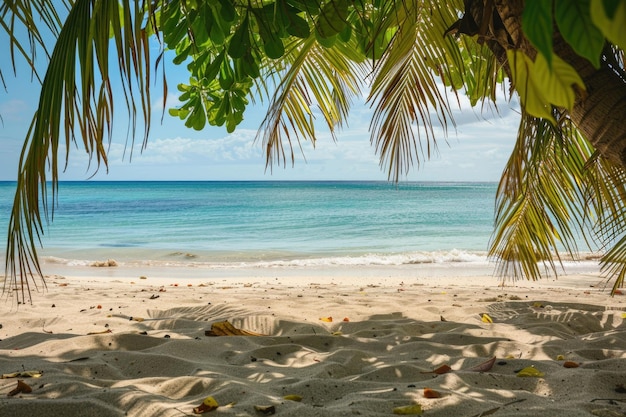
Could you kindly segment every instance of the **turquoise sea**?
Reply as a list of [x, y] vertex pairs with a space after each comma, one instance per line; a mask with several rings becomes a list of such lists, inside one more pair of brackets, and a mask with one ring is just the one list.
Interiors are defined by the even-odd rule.
[[[487, 249], [493, 226], [495, 183], [435, 183], [339, 182], [86, 182], [61, 182], [52, 222], [44, 229], [42, 257], [49, 262], [68, 265], [87, 265], [95, 260], [114, 259], [125, 264], [140, 263], [154, 265], [198, 265], [223, 268], [274, 268], [284, 266], [370, 265], [479, 264], [487, 265]], [[0, 182], [0, 228], [5, 236], [15, 187], [14, 182]]]

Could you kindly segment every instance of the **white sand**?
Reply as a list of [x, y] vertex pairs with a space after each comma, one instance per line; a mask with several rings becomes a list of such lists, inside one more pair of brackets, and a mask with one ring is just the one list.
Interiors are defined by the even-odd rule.
[[[65, 274], [48, 277], [48, 291], [33, 294], [33, 303], [17, 306], [10, 299], [0, 302], [0, 373], [41, 370], [41, 378], [20, 377], [0, 379], [0, 416], [186, 416], [208, 396], [213, 396], [221, 407], [204, 415], [260, 416], [254, 405], [274, 405], [278, 416], [392, 416], [394, 408], [419, 402], [425, 416], [595, 416], [613, 417], [626, 416], [626, 394], [618, 387], [626, 385], [626, 296], [611, 297], [596, 275], [569, 276], [535, 282], [518, 282], [502, 288], [492, 276], [412, 278], [408, 268], [383, 274], [384, 268], [359, 271], [280, 270], [262, 276], [252, 270], [229, 278], [206, 273], [211, 278], [187, 278], [179, 271], [174, 278], [146, 266], [141, 272], [110, 268], [93, 268], [87, 273], [66, 267]], [[212, 323], [226, 320], [238, 328], [267, 335], [211, 337], [204, 335]], [[468, 369], [496, 355], [498, 361], [488, 372], [472, 372]], [[515, 372], [532, 365], [545, 376], [520, 378]], [[20, 378], [32, 387], [32, 392], [9, 396]], [[427, 373], [446, 363], [453, 371], [442, 375]], [[425, 386], [441, 393], [441, 398], [423, 398]], [[581, 365], [577, 368], [565, 368], [557, 356]], [[283, 399], [289, 393], [303, 397], [301, 403]], [[488, 313], [494, 323], [482, 322], [482, 313]], [[333, 317], [333, 322], [320, 321], [321, 317]]]

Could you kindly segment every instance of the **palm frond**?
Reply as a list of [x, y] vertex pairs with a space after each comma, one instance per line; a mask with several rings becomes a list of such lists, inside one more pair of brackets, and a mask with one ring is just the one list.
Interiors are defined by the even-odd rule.
[[[36, 78], [41, 80], [36, 64], [37, 51], [41, 48], [45, 56], [47, 60], [50, 55], [48, 48], [48, 37], [58, 38], [60, 28], [62, 24], [58, 9], [69, 10], [69, 3], [64, 0], [56, 2], [49, 0], [42, 0], [37, 2], [8, 0], [0, 3], [0, 26], [6, 33], [9, 39], [9, 54], [10, 60], [14, 74], [16, 70], [17, 54], [23, 58]], [[41, 22], [47, 31], [43, 34], [37, 22]], [[18, 35], [25, 31], [26, 40], [22, 40]], [[0, 77], [4, 80], [1, 67], [0, 69]]]
[[[444, 37], [445, 28], [456, 19], [454, 3], [403, 1], [394, 3], [395, 12], [382, 14], [382, 20], [376, 23], [377, 33], [384, 34], [392, 27], [396, 27], [391, 43], [376, 65], [369, 101], [375, 106], [371, 124], [371, 140], [380, 156], [382, 166], [386, 166], [389, 178], [398, 181], [402, 174], [406, 174], [413, 164], [419, 164], [422, 158], [429, 158], [436, 149], [436, 144], [432, 111], [445, 132], [449, 123], [454, 124], [447, 94], [443, 93], [438, 82], [440, 75], [448, 76], [450, 68], [463, 67], [458, 42], [450, 37]], [[420, 140], [421, 130], [426, 134], [425, 143]]]
[[490, 255], [498, 260], [498, 273], [503, 277], [538, 279], [541, 275], [541, 265], [549, 272], [557, 273], [557, 262], [562, 262], [560, 253], [564, 251], [573, 257], [577, 254], [581, 235], [589, 232], [590, 220], [595, 215], [588, 203], [588, 195], [585, 191], [586, 178], [585, 165], [594, 152], [592, 146], [584, 139], [567, 118], [561, 118], [559, 126], [554, 126], [544, 119], [537, 119], [523, 112], [516, 144], [504, 172], [497, 191], [496, 206], [495, 231], [490, 244]]
[[617, 166], [596, 154], [587, 164], [586, 172], [589, 177], [587, 191], [588, 199], [597, 214], [597, 218], [594, 227], [596, 240], [601, 247], [606, 250], [601, 259], [601, 271], [608, 285], [613, 280], [612, 295], [618, 288], [623, 287], [626, 274], [626, 225], [623, 221], [626, 217], [626, 173], [623, 168]]
[[[146, 31], [143, 25], [147, 9], [139, 2], [124, 1], [121, 8], [119, 3], [102, 0], [77, 0], [72, 6], [59, 34], [42, 83], [38, 109], [35, 114], [20, 157], [16, 194], [10, 220], [7, 250], [5, 290], [18, 288], [18, 300], [25, 301], [30, 291], [29, 282], [35, 282], [35, 275], [42, 276], [36, 253], [38, 240], [43, 232], [43, 218], [48, 219], [50, 213], [48, 199], [55, 200], [59, 176], [59, 151], [61, 137], [65, 138], [66, 164], [72, 144], [80, 144], [99, 167], [107, 164], [105, 144], [110, 138], [114, 111], [109, 58], [111, 44], [116, 46], [117, 63], [129, 115], [134, 133], [138, 114], [142, 116], [145, 123], [144, 142], [150, 125], [149, 54]], [[136, 94], [141, 104], [141, 112], [135, 108]], [[50, 197], [47, 188], [49, 180], [51, 185]], [[45, 174], [50, 169], [51, 179]]]
[[288, 144], [291, 162], [294, 163], [294, 142], [300, 144], [300, 140], [308, 140], [315, 144], [315, 123], [314, 112], [317, 107], [333, 138], [336, 128], [341, 125], [347, 116], [352, 99], [358, 95], [365, 74], [363, 65], [356, 63], [349, 58], [357, 49], [356, 45], [338, 43], [330, 48], [322, 47], [315, 39], [315, 35], [302, 41], [298, 41], [288, 47], [289, 52], [287, 69], [279, 70], [281, 80], [271, 98], [267, 114], [259, 129], [266, 152], [267, 166], [286, 162], [284, 142]]

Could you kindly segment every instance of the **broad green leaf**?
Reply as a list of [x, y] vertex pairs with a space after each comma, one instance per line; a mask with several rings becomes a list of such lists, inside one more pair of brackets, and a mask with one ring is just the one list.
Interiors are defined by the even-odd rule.
[[621, 1], [615, 10], [614, 16], [610, 19], [607, 15], [602, 1], [592, 1], [590, 11], [592, 21], [602, 32], [607, 39], [622, 49], [626, 49], [626, 1]]
[[540, 118], [545, 118], [555, 124], [556, 122], [553, 118], [549, 104], [545, 102], [542, 93], [532, 81], [531, 75], [533, 70], [533, 63], [527, 55], [520, 51], [510, 50], [507, 50], [507, 56], [512, 73], [515, 88], [519, 95], [521, 102], [527, 113]]
[[224, 59], [220, 65], [219, 76], [219, 84], [223, 90], [229, 90], [234, 82], [234, 73], [232, 68], [228, 59]]
[[207, 79], [211, 80], [216, 78], [220, 71], [220, 69], [224, 60], [224, 54], [222, 53], [216, 57], [211, 63], [208, 67], [206, 72], [204, 75]]
[[252, 78], [259, 78], [260, 74], [259, 64], [251, 52], [247, 53], [242, 59], [242, 64], [245, 72]]
[[348, 4], [347, 0], [334, 0], [336, 1], [331, 1], [325, 4], [316, 22], [316, 31], [322, 39], [327, 39], [336, 35], [342, 31], [347, 24], [348, 8]]
[[581, 90], [585, 89], [584, 83], [577, 72], [568, 64], [556, 55], [553, 56], [552, 68], [550, 68], [542, 55], [537, 55], [536, 59], [533, 65], [530, 77], [532, 82], [536, 85], [546, 104], [550, 104], [570, 110], [572, 109], [574, 104], [576, 93], [573, 87], [576, 86]]
[[248, 51], [251, 45], [249, 31], [249, 18], [247, 13], [242, 22], [232, 36], [228, 48], [228, 54], [233, 58], [242, 58]]
[[606, 14], [609, 19], [613, 19], [615, 15], [617, 9], [622, 2], [623, 4], [623, 0], [602, 0], [604, 8]]
[[525, 35], [531, 42], [546, 58], [548, 63], [551, 64], [552, 50], [553, 50], [552, 41], [553, 30], [552, 13], [552, 1], [542, 0], [526, 0], [524, 7], [522, 18], [522, 27]]
[[341, 41], [345, 43], [349, 42], [350, 39], [352, 35], [352, 29], [351, 25], [346, 25], [346, 26], [338, 35]]
[[264, 50], [269, 58], [274, 59], [278, 59], [282, 57], [285, 53], [285, 49], [281, 39], [275, 36], [268, 39], [264, 42]]
[[592, 21], [590, 14], [591, 0], [580, 0], [576, 1], [564, 0], [556, 0], [555, 5], [555, 17], [559, 30], [563, 37], [578, 54], [586, 58], [593, 64], [595, 68], [599, 68], [600, 64], [600, 57], [605, 41], [604, 36], [600, 30]]
[[555, 123], [551, 113], [551, 105], [565, 108], [569, 110], [573, 107], [576, 93], [574, 86], [584, 91], [585, 86], [577, 72], [568, 64], [556, 55], [553, 56], [552, 68], [549, 67], [547, 62], [542, 55], [538, 54], [534, 63], [526, 54], [520, 51], [508, 50], [507, 55], [513, 74], [515, 86], [528, 113], [536, 117], [545, 118]]
[[300, 10], [305, 12], [309, 15], [315, 16], [320, 13], [320, 4], [321, 4], [320, 0], [286, 0], [286, 3]]
[[281, 29], [277, 28], [276, 23], [280, 24], [277, 19], [273, 19], [273, 8], [266, 6], [261, 9], [253, 9], [259, 33], [264, 45], [264, 50], [267, 56], [272, 59], [276, 59], [281, 58], [284, 54], [284, 47], [278, 33]]
[[315, 33], [315, 37], [318, 43], [324, 47], [327, 48], [332, 48], [335, 44], [337, 39], [337, 35], [327, 38], [323, 38], [316, 29]]
[[220, 15], [224, 21], [229, 22], [233, 22], [235, 19], [236, 15], [236, 11], [231, 0], [219, 0], [220, 6]]
[[293, 13], [288, 13], [289, 24], [287, 27], [287, 32], [292, 35], [301, 38], [307, 38], [310, 34], [310, 30], [309, 25], [306, 20], [297, 14]]
[[179, 65], [184, 62], [188, 58], [190, 53], [192, 49], [192, 45], [190, 43], [188, 46], [179, 52], [178, 52], [176, 56], [174, 57], [173, 62], [175, 65]]

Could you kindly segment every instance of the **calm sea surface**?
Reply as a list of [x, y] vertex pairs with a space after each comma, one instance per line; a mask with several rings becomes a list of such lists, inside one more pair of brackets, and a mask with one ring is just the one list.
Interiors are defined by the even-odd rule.
[[[60, 186], [53, 221], [44, 230], [42, 255], [56, 258], [58, 262], [78, 263], [107, 258], [124, 261], [145, 260], [173, 263], [205, 262], [219, 264], [283, 263], [302, 264], [395, 264], [484, 261], [493, 223], [493, 212], [496, 183], [402, 183], [398, 185], [384, 182], [62, 182]], [[0, 181], [0, 230], [6, 234], [15, 183]]]

